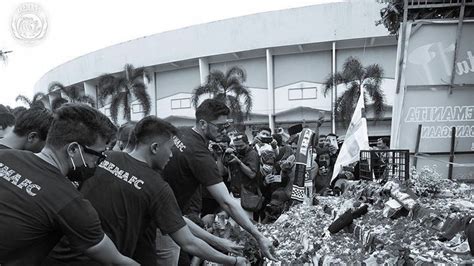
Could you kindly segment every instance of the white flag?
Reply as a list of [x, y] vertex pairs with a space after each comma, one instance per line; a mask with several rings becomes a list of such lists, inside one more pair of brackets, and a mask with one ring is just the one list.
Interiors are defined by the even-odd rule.
[[367, 123], [365, 115], [364, 100], [364, 91], [361, 87], [361, 93], [356, 107], [346, 134], [345, 139], [338, 156], [335, 164], [331, 181], [331, 185], [334, 180], [336, 176], [342, 171], [342, 167], [354, 162], [360, 160], [360, 150], [369, 150], [369, 145], [367, 127]]

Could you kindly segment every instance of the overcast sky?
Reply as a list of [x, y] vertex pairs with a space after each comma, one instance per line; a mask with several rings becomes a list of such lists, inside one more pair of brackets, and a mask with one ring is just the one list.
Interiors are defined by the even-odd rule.
[[114, 44], [144, 36], [193, 25], [234, 17], [268, 11], [332, 2], [338, 0], [243, 0], [235, 1], [213, 0], [186, 1], [182, 0], [162, 1], [146, 1], [142, 0], [124, 1], [73, 0], [45, 0], [31, 1], [40, 5], [45, 12], [48, 24], [47, 33], [41, 41], [31, 44], [26, 44], [15, 39], [12, 34], [11, 25], [12, 18], [16, 13], [17, 7], [24, 1], [12, 0], [1, 0], [0, 5], [0, 50], [14, 50], [9, 56], [7, 64], [0, 63], [0, 86], [1, 91], [0, 104], [14, 106], [21, 105], [15, 102], [16, 95], [22, 94], [31, 98], [33, 94], [33, 87], [36, 81], [49, 70], [67, 61], [82, 55]]

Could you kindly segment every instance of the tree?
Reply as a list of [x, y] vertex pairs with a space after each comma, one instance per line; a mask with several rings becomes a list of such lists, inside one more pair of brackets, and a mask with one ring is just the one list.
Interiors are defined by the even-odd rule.
[[149, 76], [143, 67], [135, 68], [130, 64], [126, 64], [124, 67], [123, 75], [116, 77], [110, 74], [105, 74], [99, 77], [99, 89], [98, 98], [102, 105], [104, 105], [106, 99], [111, 97], [110, 113], [113, 121], [117, 122], [118, 111], [121, 107], [123, 111], [123, 118], [130, 122], [131, 116], [130, 112], [131, 108], [132, 97], [135, 97], [143, 108], [145, 115], [149, 114], [151, 110], [151, 102], [150, 97], [146, 89], [145, 79], [149, 80]]
[[252, 97], [250, 90], [242, 84], [246, 81], [246, 74], [244, 70], [239, 67], [235, 66], [224, 73], [218, 70], [213, 71], [208, 75], [206, 83], [198, 87], [193, 91], [193, 95], [191, 100], [194, 108], [197, 108], [199, 102], [199, 98], [203, 95], [209, 94], [214, 99], [220, 100], [226, 104], [230, 109], [230, 115], [236, 122], [237, 126], [241, 126], [244, 120], [244, 116], [248, 116], [253, 106]]
[[59, 97], [54, 99], [51, 103], [51, 110], [55, 110], [61, 106], [66, 103], [85, 103], [91, 105], [93, 108], [95, 105], [95, 99], [90, 96], [82, 94], [82, 88], [76, 86], [72, 86], [66, 87], [62, 83], [58, 82], [52, 82], [49, 86], [48, 91], [49, 93], [54, 92], [63, 92], [66, 98]]
[[26, 96], [22, 95], [18, 95], [15, 100], [18, 102], [18, 101], [22, 102], [27, 105], [28, 105], [29, 108], [36, 106], [45, 108], [45, 106], [41, 99], [47, 96], [43, 93], [39, 92], [35, 94], [34, 95], [32, 99], [31, 99]]
[[[382, 24], [391, 34], [396, 35], [399, 31], [400, 25], [403, 21], [404, 5], [404, 0], [377, 0], [378, 2], [387, 4], [387, 6], [381, 9], [380, 12], [381, 19], [375, 22], [376, 26]], [[408, 9], [407, 20], [432, 19], [446, 19], [459, 18], [460, 8], [457, 6], [448, 5], [444, 6], [441, 5], [429, 8], [418, 8]], [[466, 6], [464, 17], [470, 17], [474, 16], [474, 6]], [[423, 6], [423, 2], [417, 2], [418, 6]]]
[[379, 119], [384, 113], [385, 96], [380, 86], [382, 81], [383, 73], [383, 69], [378, 64], [374, 64], [364, 67], [356, 57], [349, 57], [344, 63], [342, 71], [328, 76], [324, 84], [324, 95], [334, 88], [333, 79], [334, 79], [336, 86], [340, 84], [345, 84], [346, 89], [342, 95], [336, 99], [336, 117], [343, 121], [350, 121], [361, 92], [361, 88], [364, 87], [364, 101], [367, 107], [368, 97], [374, 102], [369, 107], [374, 109], [375, 119]]

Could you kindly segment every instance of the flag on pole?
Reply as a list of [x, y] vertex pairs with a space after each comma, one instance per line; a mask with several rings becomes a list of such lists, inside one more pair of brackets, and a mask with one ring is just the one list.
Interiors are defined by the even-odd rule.
[[360, 96], [349, 126], [345, 136], [345, 139], [335, 163], [332, 177], [331, 184], [333, 183], [337, 175], [342, 171], [342, 167], [354, 162], [360, 160], [360, 150], [369, 150], [369, 145], [367, 127], [367, 123], [365, 115], [364, 100], [364, 91], [362, 87]]

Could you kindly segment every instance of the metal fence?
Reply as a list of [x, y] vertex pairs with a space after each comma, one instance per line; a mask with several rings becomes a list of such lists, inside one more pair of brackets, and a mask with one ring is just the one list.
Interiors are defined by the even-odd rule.
[[369, 180], [385, 178], [397, 178], [403, 180], [408, 180], [409, 176], [409, 150], [362, 150], [360, 152], [359, 175], [361, 179], [367, 179]]

